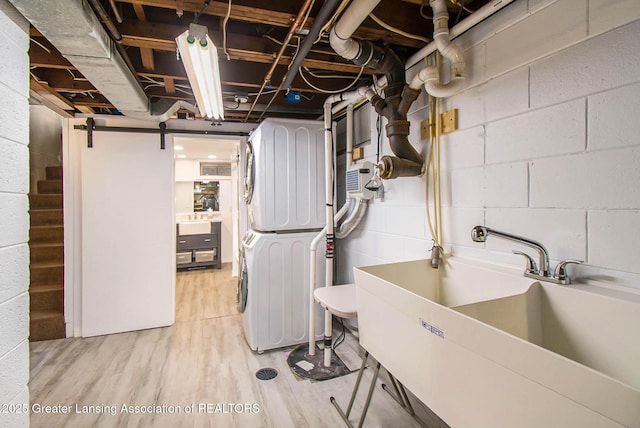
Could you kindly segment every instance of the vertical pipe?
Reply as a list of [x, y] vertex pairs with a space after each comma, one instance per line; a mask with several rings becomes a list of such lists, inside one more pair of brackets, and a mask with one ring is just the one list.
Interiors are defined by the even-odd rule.
[[[325, 286], [333, 286], [333, 246], [334, 234], [333, 211], [333, 149], [331, 100], [327, 100], [324, 105], [324, 115], [325, 157], [325, 178], [326, 200], [326, 218], [327, 240], [326, 277]], [[327, 367], [331, 365], [331, 355], [332, 351], [331, 347], [332, 329], [332, 314], [327, 310], [325, 310], [324, 357], [324, 365]]]
[[352, 102], [347, 106], [346, 123], [346, 164], [347, 170], [352, 165], [353, 161], [353, 149], [354, 127], [354, 120], [353, 115], [354, 107]]

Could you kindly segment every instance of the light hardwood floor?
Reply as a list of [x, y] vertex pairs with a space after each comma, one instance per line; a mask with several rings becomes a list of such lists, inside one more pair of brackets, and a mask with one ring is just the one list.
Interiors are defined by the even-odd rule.
[[[357, 373], [322, 382], [297, 379], [286, 364], [287, 349], [275, 350], [259, 355], [249, 350], [243, 335], [241, 317], [236, 308], [236, 281], [231, 277], [229, 265], [222, 269], [177, 273], [176, 306], [176, 323], [170, 327], [90, 338], [74, 338], [31, 343], [31, 372], [30, 389], [32, 406], [57, 406], [41, 413], [31, 413], [31, 427], [340, 427], [345, 425], [329, 402], [331, 394], [346, 408]], [[379, 380], [366, 421], [365, 427], [416, 427], [420, 426], [381, 389]], [[358, 368], [360, 361], [357, 339], [348, 334], [347, 339], [337, 350], [349, 368]], [[419, 414], [432, 428], [447, 427], [423, 406], [416, 405]], [[372, 370], [367, 370], [352, 416], [359, 415]], [[279, 374], [274, 380], [262, 381], [255, 378], [256, 371], [265, 367], [278, 369]], [[134, 409], [129, 413], [123, 411], [122, 406], [168, 406], [155, 413], [142, 413], [142, 409]], [[92, 406], [103, 413], [82, 413], [84, 406]], [[53, 410], [65, 410], [60, 406], [71, 406], [69, 414], [55, 414]]]

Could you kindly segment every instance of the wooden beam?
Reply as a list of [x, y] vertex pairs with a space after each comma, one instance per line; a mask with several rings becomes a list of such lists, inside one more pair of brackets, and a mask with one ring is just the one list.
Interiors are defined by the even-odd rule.
[[32, 71], [38, 78], [40, 82], [46, 82], [53, 90], [62, 92], [77, 93], [86, 93], [88, 92], [96, 93], [100, 92], [85, 78], [76, 76], [77, 72], [71, 75], [70, 70], [52, 69], [38, 68]]
[[165, 77], [163, 78], [165, 90], [169, 94], [175, 94], [175, 88], [174, 79], [173, 79]]
[[[155, 68], [154, 61], [153, 52], [152, 48], [146, 47], [140, 47], [140, 53], [142, 61], [143, 66], [146, 70], [153, 71]], [[137, 17], [139, 21], [143, 23], [148, 22], [145, 14], [144, 7], [140, 4], [133, 4], [134, 10]]]
[[[230, 19], [247, 22], [283, 27], [290, 27], [295, 18], [296, 11], [292, 13], [276, 11], [255, 7], [232, 4]], [[367, 20], [365, 25], [359, 27], [354, 34], [355, 38], [375, 40], [380, 40], [399, 45], [417, 48], [424, 46], [425, 42], [408, 38], [380, 27], [371, 20]], [[176, 0], [120, 0], [121, 2], [167, 9], [176, 10]], [[227, 16], [228, 2], [212, 1], [202, 14], [223, 17]], [[184, 0], [184, 11], [199, 12], [204, 4], [201, 0]], [[379, 17], [389, 21], [389, 16], [398, 11], [397, 2], [393, 2], [397, 5], [394, 10], [392, 6], [379, 12]], [[305, 29], [311, 28], [313, 21], [313, 17], [306, 20]], [[402, 23], [392, 19], [388, 22], [393, 25], [402, 27]], [[425, 30], [418, 34], [431, 36], [432, 30]], [[424, 20], [425, 27], [430, 26], [429, 21]], [[395, 11], [389, 15], [388, 10]], [[415, 5], [406, 4], [410, 7]]]

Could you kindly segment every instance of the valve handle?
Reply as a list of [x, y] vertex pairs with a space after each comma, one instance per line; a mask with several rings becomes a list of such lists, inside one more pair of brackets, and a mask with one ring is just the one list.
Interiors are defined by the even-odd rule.
[[526, 268], [525, 272], [531, 274], [539, 274], [539, 270], [535, 261], [531, 256], [523, 252], [515, 250], [512, 250], [513, 253], [516, 254], [523, 256], [526, 260]]
[[560, 280], [564, 280], [568, 279], [567, 273], [566, 270], [566, 266], [569, 264], [580, 264], [584, 262], [580, 260], [578, 260], [569, 259], [559, 262], [555, 269], [554, 274], [555, 277]]

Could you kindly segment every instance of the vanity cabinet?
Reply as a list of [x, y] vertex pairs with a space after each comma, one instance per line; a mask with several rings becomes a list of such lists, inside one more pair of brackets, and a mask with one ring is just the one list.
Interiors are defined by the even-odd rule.
[[180, 235], [178, 226], [176, 229], [177, 238], [176, 261], [177, 269], [204, 268], [208, 267], [221, 268], [221, 222], [211, 222], [211, 233], [184, 235]]

